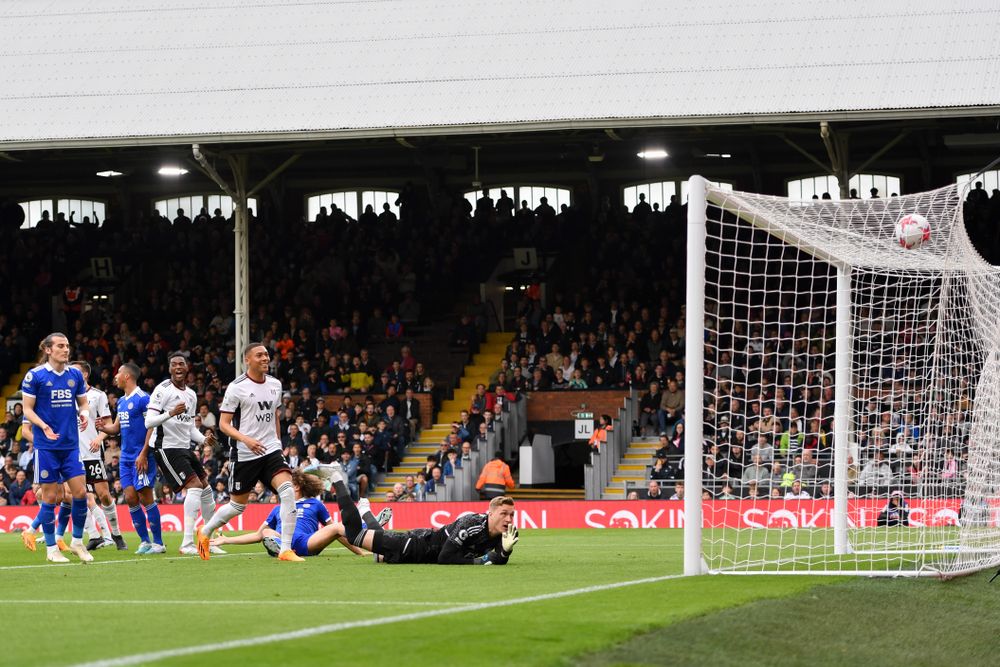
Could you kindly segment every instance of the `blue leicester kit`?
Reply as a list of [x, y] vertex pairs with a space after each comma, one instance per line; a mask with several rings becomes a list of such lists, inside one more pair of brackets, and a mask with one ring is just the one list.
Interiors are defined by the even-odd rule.
[[79, 423], [77, 397], [86, 394], [86, 387], [81, 371], [68, 365], [62, 372], [56, 372], [51, 364], [47, 363], [31, 369], [25, 376], [21, 386], [22, 395], [35, 398], [35, 413], [59, 436], [54, 440], [49, 440], [38, 426], [33, 425], [35, 459], [34, 464], [34, 482], [42, 484], [63, 482], [86, 473], [79, 458]]
[[[292, 549], [298, 555], [303, 557], [310, 556], [308, 548], [308, 540], [319, 529], [320, 525], [326, 525], [331, 519], [329, 512], [323, 503], [314, 498], [296, 499], [296, 506], [297, 518], [292, 543]], [[280, 506], [276, 506], [267, 517], [266, 522], [269, 527], [277, 532], [281, 532]]]
[[135, 467], [135, 461], [143, 449], [147, 430], [144, 423], [147, 406], [149, 402], [149, 395], [137, 387], [132, 393], [119, 399], [117, 405], [118, 420], [121, 430], [120, 482], [123, 488], [131, 486], [138, 491], [153, 485], [156, 478], [156, 468], [155, 457], [147, 456], [147, 472], [140, 474]]

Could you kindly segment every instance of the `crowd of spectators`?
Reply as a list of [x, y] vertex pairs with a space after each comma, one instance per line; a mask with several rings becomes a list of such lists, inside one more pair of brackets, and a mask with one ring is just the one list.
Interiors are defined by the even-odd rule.
[[653, 379], [683, 378], [683, 342], [686, 330], [683, 285], [685, 248], [683, 234], [686, 209], [674, 196], [663, 210], [642, 200], [631, 211], [614, 205], [610, 197], [603, 197], [586, 233], [589, 241], [578, 250], [576, 269], [552, 278], [544, 308], [538, 291], [526, 290], [518, 307], [517, 333], [507, 351], [497, 378], [508, 390], [526, 391], [646, 388]]
[[590, 390], [621, 390], [646, 386], [654, 379], [683, 378], [683, 314], [676, 318], [671, 317], [669, 306], [663, 304], [655, 311], [634, 301], [625, 306], [615, 301], [603, 307], [578, 297], [571, 303], [556, 306], [544, 314], [537, 301], [531, 304], [529, 314], [520, 316], [518, 332], [508, 347], [494, 380], [509, 391]]
[[982, 181], [975, 181], [969, 191], [963, 206], [964, 218], [971, 237], [979, 250], [987, 260], [994, 264], [1000, 263], [1000, 188], [993, 188], [990, 194], [984, 187]]
[[[353, 493], [366, 493], [378, 472], [391, 469], [420, 425], [413, 395], [433, 392], [437, 400], [452, 378], [434, 378], [414, 354], [408, 331], [425, 319], [424, 302], [445, 310], [455, 301], [455, 281], [472, 280], [511, 244], [549, 237], [567, 215], [527, 210], [508, 216], [505, 208], [473, 208], [461, 194], [442, 190], [429, 195], [408, 183], [398, 198], [399, 214], [363, 215], [355, 221], [338, 209], [321, 210], [314, 220], [288, 219], [267, 208], [249, 219], [249, 257], [251, 281], [250, 337], [271, 349], [273, 373], [287, 389], [281, 426], [288, 456], [300, 462], [339, 459], [350, 464]], [[186, 211], [142, 213], [77, 222], [45, 214], [34, 228], [12, 230], [11, 241], [1, 246], [0, 279], [9, 288], [0, 293], [0, 378], [14, 376], [22, 362], [35, 360], [37, 341], [58, 324], [65, 328], [76, 357], [90, 361], [92, 384], [108, 392], [113, 410], [118, 395], [110, 380], [119, 364], [133, 360], [142, 370], [141, 388], [149, 390], [166, 376], [166, 354], [178, 350], [190, 360], [189, 385], [198, 393], [199, 428], [216, 429], [223, 389], [235, 376], [232, 220], [203, 209], [191, 218]], [[31, 477], [30, 445], [20, 437], [20, 416], [11, 411], [0, 429], [0, 456], [6, 456], [0, 502], [9, 502], [12, 485], [18, 500], [17, 468]], [[473, 304], [456, 328], [465, 346], [474, 347], [485, 326], [485, 312]], [[227, 445], [201, 453], [220, 497], [225, 493]], [[110, 258], [118, 279], [113, 283], [80, 285], [93, 257]], [[117, 471], [117, 441], [107, 440], [107, 463]], [[393, 358], [372, 359], [372, 345]], [[360, 443], [361, 457], [346, 457]], [[339, 405], [325, 405], [331, 395]], [[257, 499], [270, 497], [263, 488]]]

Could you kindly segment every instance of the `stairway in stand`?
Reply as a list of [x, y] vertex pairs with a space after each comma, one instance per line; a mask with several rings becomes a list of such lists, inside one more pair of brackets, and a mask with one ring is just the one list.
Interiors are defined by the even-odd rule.
[[432, 426], [421, 431], [417, 440], [410, 445], [402, 462], [385, 476], [379, 488], [390, 487], [397, 482], [404, 483], [406, 475], [414, 475], [425, 466], [427, 456], [439, 450], [440, 443], [451, 431], [450, 424], [459, 420], [461, 410], [468, 409], [476, 389], [476, 385], [480, 383], [488, 385], [490, 377], [498, 368], [511, 338], [511, 334], [499, 332], [487, 333], [487, 338], [469, 364], [465, 366], [453, 399], [443, 401], [436, 423]]
[[655, 460], [653, 456], [659, 446], [657, 437], [648, 437], [646, 438], [633, 438], [623, 456], [623, 460], [618, 466], [610, 484], [603, 489], [602, 499], [622, 499], [626, 499], [625, 485], [631, 482], [633, 486], [643, 490], [646, 486], [649, 468]]
[[20, 364], [19, 370], [9, 377], [6, 384], [0, 391], [0, 396], [4, 401], [5, 405], [6, 400], [12, 397], [20, 391], [20, 386], [23, 379], [27, 372], [33, 368], [35, 364], [31, 362], [24, 362]]

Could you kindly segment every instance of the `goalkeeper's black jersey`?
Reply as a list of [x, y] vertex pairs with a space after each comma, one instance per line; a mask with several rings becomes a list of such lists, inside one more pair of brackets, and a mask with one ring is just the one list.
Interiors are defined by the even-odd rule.
[[501, 547], [501, 535], [490, 537], [486, 513], [465, 515], [428, 536], [432, 544], [439, 549], [439, 562], [464, 563], [481, 557], [491, 551], [490, 560], [497, 564], [505, 564], [510, 556], [503, 554]]

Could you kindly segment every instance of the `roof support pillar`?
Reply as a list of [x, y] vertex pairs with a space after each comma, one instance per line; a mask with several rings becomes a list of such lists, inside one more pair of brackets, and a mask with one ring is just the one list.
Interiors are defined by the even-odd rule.
[[850, 174], [848, 170], [849, 151], [848, 146], [849, 135], [845, 133], [835, 133], [827, 121], [820, 121], [820, 133], [827, 151], [831, 166], [831, 173], [838, 179], [841, 199], [849, 199], [849, 186]]
[[222, 178], [202, 153], [198, 144], [193, 144], [192, 149], [194, 158], [206, 173], [233, 200], [234, 220], [234, 300], [236, 375], [240, 374], [244, 371], [243, 350], [249, 340], [248, 324], [249, 298], [248, 225], [247, 196], [247, 158], [246, 154], [226, 155], [234, 180], [234, 185], [230, 185], [226, 180]]

